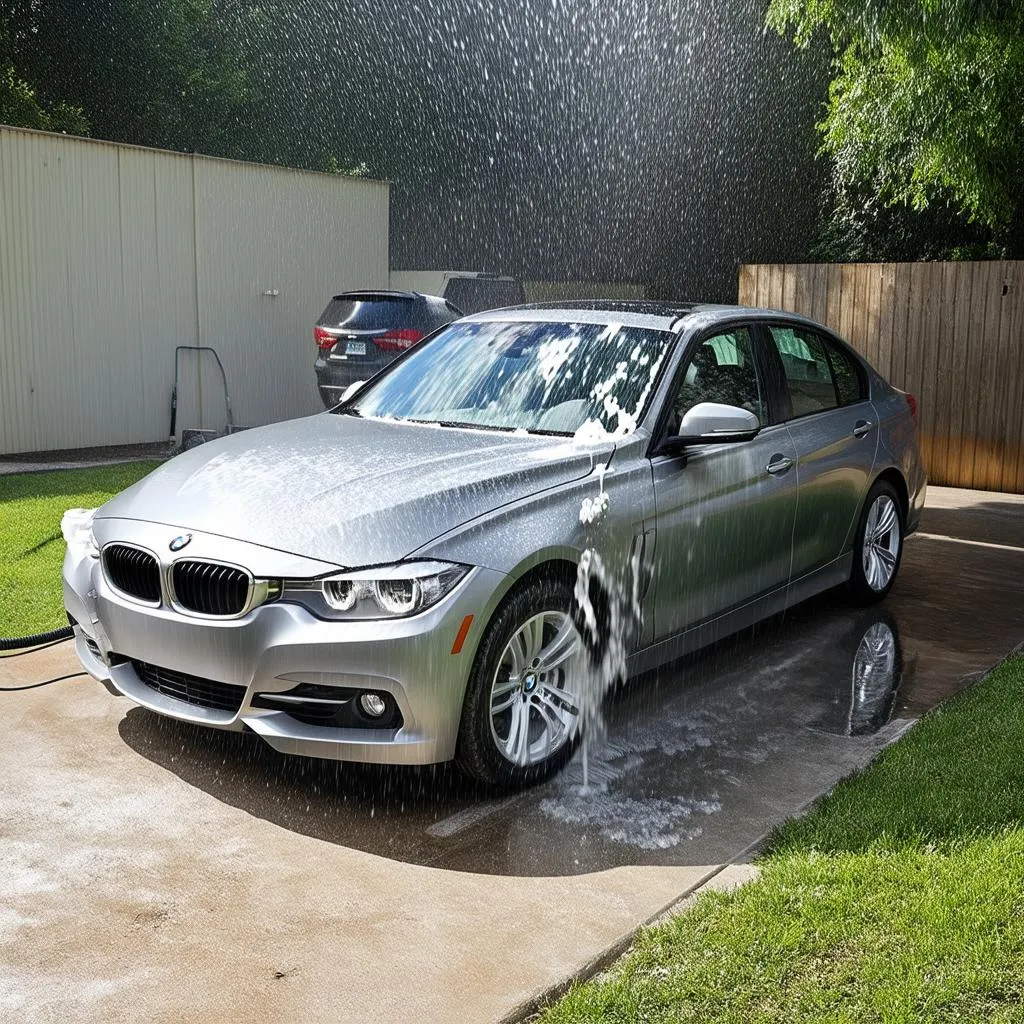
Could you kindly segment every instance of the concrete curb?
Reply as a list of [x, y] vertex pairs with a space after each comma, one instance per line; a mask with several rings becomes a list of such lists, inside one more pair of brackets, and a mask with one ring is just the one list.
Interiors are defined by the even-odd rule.
[[37, 453], [0, 455], [0, 476], [33, 473], [49, 472], [59, 470], [95, 468], [141, 461], [164, 461], [176, 452], [176, 448], [167, 441], [156, 442]]
[[562, 996], [575, 984], [587, 981], [609, 967], [627, 952], [641, 931], [686, 910], [699, 895], [705, 891], [737, 887], [757, 877], [759, 870], [747, 861], [764, 843], [770, 832], [765, 832], [755, 841], [729, 861], [715, 867], [645, 920], [625, 933], [578, 969], [556, 983], [539, 990], [499, 1020], [497, 1024], [524, 1024]]

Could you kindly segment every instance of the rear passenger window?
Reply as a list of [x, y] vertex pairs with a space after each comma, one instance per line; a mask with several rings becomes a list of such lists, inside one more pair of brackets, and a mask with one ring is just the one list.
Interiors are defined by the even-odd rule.
[[823, 339], [814, 332], [796, 327], [769, 326], [769, 332], [781, 359], [790, 398], [793, 418], [799, 417], [836, 408], [839, 404], [832, 372]]
[[845, 406], [867, 399], [867, 389], [863, 371], [857, 362], [845, 349], [826, 338], [825, 343], [837, 391], [840, 404]]

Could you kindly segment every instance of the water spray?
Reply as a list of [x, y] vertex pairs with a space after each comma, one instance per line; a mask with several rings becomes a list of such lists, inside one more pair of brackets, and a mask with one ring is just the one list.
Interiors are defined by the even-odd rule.
[[[592, 542], [581, 554], [574, 591], [572, 618], [584, 652], [578, 666], [579, 719], [577, 728], [582, 729], [582, 751], [583, 793], [589, 792], [589, 746], [592, 736], [599, 735], [603, 728], [601, 709], [603, 700], [608, 691], [625, 680], [630, 641], [637, 633], [641, 619], [639, 592], [641, 548], [635, 545], [626, 573], [628, 584], [609, 569]], [[580, 511], [580, 523], [589, 527], [604, 520], [610, 500], [604, 488], [604, 479], [609, 467], [607, 463], [597, 467], [599, 489], [598, 496], [583, 498]]]

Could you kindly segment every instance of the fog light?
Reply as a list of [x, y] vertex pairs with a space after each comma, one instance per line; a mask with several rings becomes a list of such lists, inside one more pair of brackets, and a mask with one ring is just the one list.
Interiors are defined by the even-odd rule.
[[375, 693], [366, 693], [360, 696], [360, 705], [363, 711], [370, 717], [377, 718], [383, 715], [387, 708], [385, 700], [379, 695]]

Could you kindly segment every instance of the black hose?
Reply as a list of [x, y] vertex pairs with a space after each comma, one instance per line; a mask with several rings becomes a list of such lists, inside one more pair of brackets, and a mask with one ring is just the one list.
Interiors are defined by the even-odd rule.
[[30, 684], [8, 687], [0, 687], [0, 692], [12, 692], [29, 690], [52, 684], [58, 682], [87, 675], [87, 672], [77, 672]]
[[20, 649], [5, 653], [0, 651], [0, 660], [5, 660], [35, 653], [39, 651], [48, 649], [54, 646], [65, 643], [71, 638], [65, 637], [60, 639], [36, 646]]
[[73, 636], [73, 629], [70, 625], [56, 630], [24, 637], [12, 638], [0, 638], [0, 651], [18, 650], [68, 639]]

